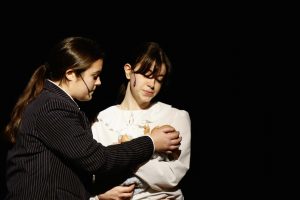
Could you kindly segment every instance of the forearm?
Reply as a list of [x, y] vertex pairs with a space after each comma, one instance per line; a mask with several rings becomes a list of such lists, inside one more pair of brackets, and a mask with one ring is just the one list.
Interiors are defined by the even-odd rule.
[[102, 172], [104, 171], [117, 170], [124, 170], [124, 168], [134, 168], [149, 160], [151, 157], [153, 153], [153, 148], [154, 150], [153, 144], [150, 138], [145, 136], [146, 137], [141, 137], [137, 138], [125, 143], [107, 146], [105, 149], [105, 163], [102, 167]]
[[153, 159], [148, 162], [139, 168], [135, 173], [136, 177], [137, 176], [145, 182], [153, 189], [158, 191], [162, 191], [164, 190], [173, 188], [177, 186], [188, 170], [189, 168], [189, 163], [182, 163], [178, 161], [159, 161], [159, 159]]

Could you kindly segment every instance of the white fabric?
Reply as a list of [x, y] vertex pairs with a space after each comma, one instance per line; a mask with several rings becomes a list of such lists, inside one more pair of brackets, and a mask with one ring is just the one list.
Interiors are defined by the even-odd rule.
[[120, 106], [112, 106], [100, 112], [97, 117], [98, 121], [92, 125], [92, 129], [94, 138], [105, 146], [118, 143], [119, 136], [126, 134], [131, 138], [135, 138], [144, 135], [145, 127], [149, 126], [151, 131], [156, 126], [168, 124], [174, 127], [179, 131], [182, 138], [181, 146], [180, 147], [181, 153], [178, 159], [170, 160], [164, 155], [154, 155], [152, 159], [140, 167], [135, 173], [136, 176], [140, 178], [145, 185], [145, 190], [133, 196], [133, 200], [144, 199], [160, 199], [168, 197], [174, 197], [174, 199], [184, 199], [181, 190], [177, 186], [188, 170], [190, 166], [191, 124], [189, 113], [184, 110], [180, 110], [162, 102], [157, 102], [148, 109], [142, 110], [123, 110], [118, 107]]
[[99, 200], [98, 196], [97, 195], [94, 197], [90, 197], [89, 200]]

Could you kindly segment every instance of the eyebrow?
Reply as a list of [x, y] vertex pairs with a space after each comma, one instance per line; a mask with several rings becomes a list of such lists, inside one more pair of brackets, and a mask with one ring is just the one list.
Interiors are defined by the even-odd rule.
[[102, 70], [99, 70], [92, 73], [93, 74], [98, 74], [102, 72]]

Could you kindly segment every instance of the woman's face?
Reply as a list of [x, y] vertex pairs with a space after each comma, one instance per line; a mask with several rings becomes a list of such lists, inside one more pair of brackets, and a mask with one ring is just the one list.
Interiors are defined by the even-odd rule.
[[80, 101], [88, 101], [92, 99], [92, 95], [95, 91], [96, 87], [101, 85], [100, 74], [102, 70], [103, 66], [103, 60], [99, 59], [92, 64], [90, 68], [89, 68], [78, 76], [76, 81], [74, 84], [71, 96], [76, 99]]
[[[154, 62], [152, 66], [150, 69], [145, 75], [137, 73], [132, 72], [130, 75], [130, 90], [132, 94], [132, 95], [139, 105], [142, 105], [149, 104], [154, 97], [158, 94], [161, 88], [162, 84], [162, 82], [166, 73], [166, 68], [164, 64], [162, 66], [158, 76], [154, 77], [153, 76], [149, 76], [154, 68], [155, 63]], [[136, 70], [140, 67], [137, 65]]]

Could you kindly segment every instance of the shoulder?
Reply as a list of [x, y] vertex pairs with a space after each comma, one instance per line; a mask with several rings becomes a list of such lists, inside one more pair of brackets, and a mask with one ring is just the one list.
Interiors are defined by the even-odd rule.
[[172, 120], [188, 120], [189, 122], [190, 118], [189, 113], [185, 110], [176, 108], [169, 104], [161, 102], [156, 102], [151, 108], [151, 117], [154, 119], [163, 119], [161, 118]]
[[113, 120], [114, 116], [116, 116], [118, 112], [118, 109], [116, 105], [112, 105], [114, 106], [111, 106], [99, 112], [97, 116], [97, 121], [103, 121], [104, 118], [107, 121]]
[[127, 123], [127, 122], [124, 117], [126, 117], [122, 111], [117, 105], [113, 105], [99, 112], [96, 119], [95, 120], [92, 124], [97, 127], [98, 126], [103, 126], [109, 129], [113, 130], [117, 130], [119, 126], [120, 127], [121, 127], [125, 124], [123, 123]]
[[50, 92], [46, 90], [47, 91], [43, 91], [39, 97], [35, 99], [34, 103], [33, 101], [34, 106], [39, 107], [44, 110], [50, 110], [48, 111], [55, 110], [73, 110], [78, 111], [80, 110], [79, 107], [76, 102], [75, 102], [71, 99], [68, 97], [64, 97]]
[[188, 116], [189, 116], [189, 113], [185, 110], [176, 108], [169, 104], [161, 102], [157, 102], [153, 105], [155, 106], [157, 111], [163, 111], [163, 110], [171, 112], [177, 115]]

